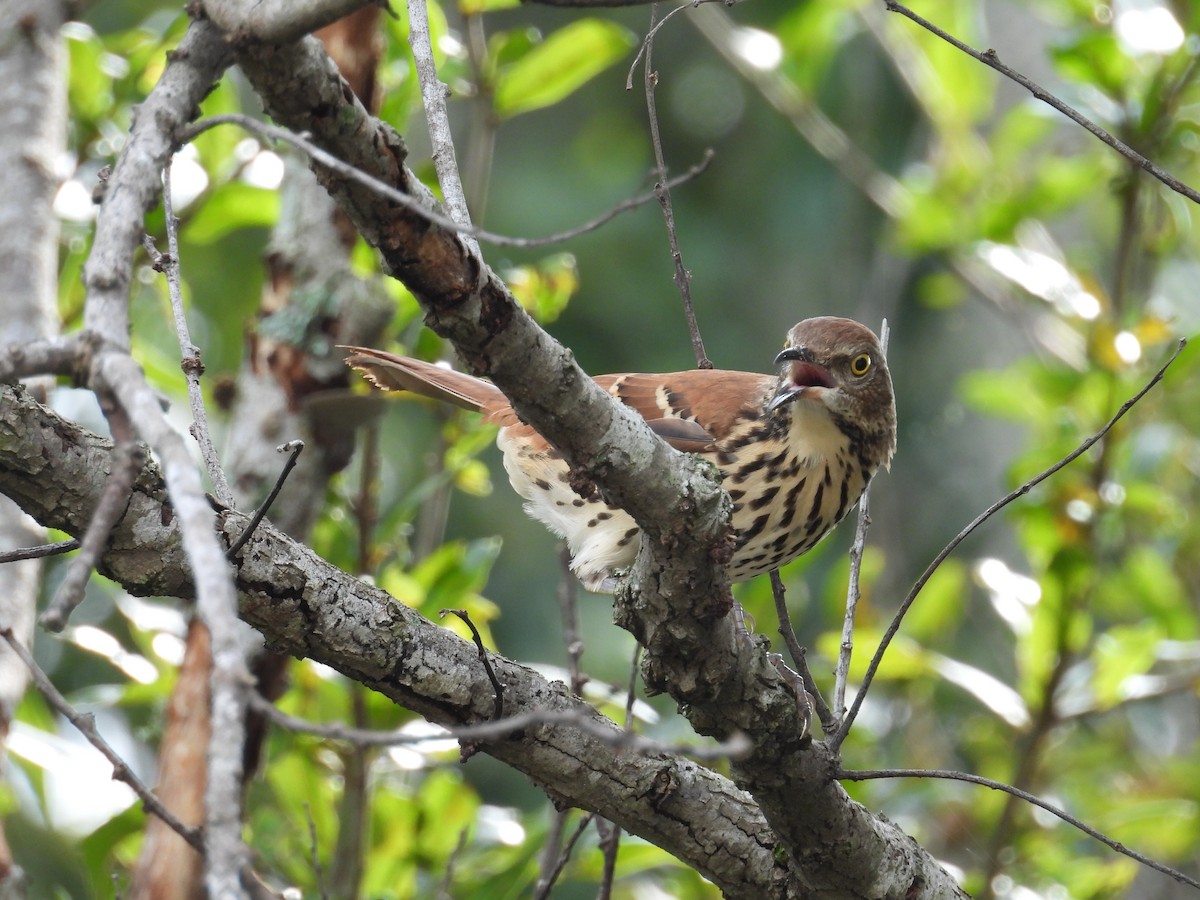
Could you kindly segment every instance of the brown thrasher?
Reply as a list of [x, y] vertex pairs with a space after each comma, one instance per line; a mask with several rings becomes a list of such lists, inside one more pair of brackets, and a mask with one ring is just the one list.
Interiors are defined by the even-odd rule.
[[[774, 360], [782, 366], [779, 376], [709, 369], [662, 374], [620, 374], [595, 377], [601, 387], [643, 416], [651, 428], [676, 449], [699, 454], [716, 465], [733, 503], [735, 548], [727, 569], [730, 580], [741, 581], [782, 566], [812, 548], [855, 505], [872, 475], [891, 460], [895, 447], [896, 416], [890, 376], [876, 336], [865, 326], [846, 318], [820, 317], [803, 320], [788, 332], [786, 347]], [[583, 497], [570, 486], [569, 465], [549, 442], [519, 418], [502, 392], [489, 382], [433, 364], [372, 349], [349, 347], [348, 362], [380, 389], [408, 391], [478, 411], [500, 426], [497, 442], [514, 489], [526, 500], [526, 511], [568, 541], [575, 573], [590, 591], [611, 590], [613, 573], [633, 563], [640, 529], [628, 514], [597, 496]]]

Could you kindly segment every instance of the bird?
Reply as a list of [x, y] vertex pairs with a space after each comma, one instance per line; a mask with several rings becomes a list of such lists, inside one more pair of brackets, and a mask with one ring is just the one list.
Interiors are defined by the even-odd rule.
[[[784, 348], [775, 358], [776, 375], [705, 368], [664, 374], [631, 373], [596, 376], [594, 380], [616, 399], [637, 411], [654, 431], [677, 450], [694, 453], [714, 463], [732, 502], [733, 551], [725, 569], [731, 582], [744, 581], [780, 567], [812, 549], [855, 505], [878, 468], [889, 467], [896, 447], [896, 413], [891, 377], [878, 339], [868, 327], [846, 317], [823, 316], [804, 319], [788, 331]], [[632, 517], [593, 491], [579, 492], [563, 454], [518, 415], [500, 389], [490, 382], [439, 365], [368, 348], [346, 346], [348, 364], [382, 390], [410, 392], [478, 412], [499, 426], [497, 441], [512, 487], [524, 498], [526, 511], [568, 542], [572, 569], [587, 590], [611, 593], [621, 572], [635, 561], [641, 531]]]

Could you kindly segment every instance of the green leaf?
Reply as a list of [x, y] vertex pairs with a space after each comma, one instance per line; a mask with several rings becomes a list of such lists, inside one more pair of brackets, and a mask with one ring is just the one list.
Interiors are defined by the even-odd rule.
[[464, 15], [474, 15], [519, 7], [522, 0], [459, 0], [458, 7], [460, 13]]
[[1092, 685], [1098, 706], [1104, 710], [1126, 699], [1126, 679], [1148, 673], [1157, 661], [1159, 645], [1163, 637], [1162, 628], [1152, 620], [1132, 626], [1115, 626], [1106, 630], [1097, 640], [1094, 653], [1095, 667], [1092, 677]]
[[1051, 55], [1060, 74], [1067, 78], [1094, 89], [1099, 89], [1115, 99], [1123, 98], [1134, 80], [1133, 64], [1111, 30], [1082, 32], [1075, 40], [1054, 49]]
[[504, 274], [504, 279], [520, 303], [543, 325], [554, 321], [562, 313], [571, 297], [579, 288], [579, 277], [574, 255], [563, 253], [549, 257], [534, 265], [527, 265], [508, 270]]
[[494, 98], [494, 110], [502, 118], [510, 118], [522, 113], [552, 105], [566, 97], [626, 54], [636, 41], [632, 32], [614, 23], [597, 19], [585, 19], [573, 23], [555, 32], [516, 62], [499, 71]]
[[232, 183], [223, 186], [212, 194], [199, 208], [195, 216], [190, 219], [184, 233], [187, 240], [200, 244], [209, 244], [232, 232], [248, 228], [268, 228], [278, 219], [280, 204], [278, 192], [242, 184]]
[[950, 559], [942, 563], [927, 582], [905, 618], [905, 634], [916, 640], [932, 643], [944, 641], [946, 635], [952, 631], [968, 607], [969, 589], [966, 566], [961, 561]]

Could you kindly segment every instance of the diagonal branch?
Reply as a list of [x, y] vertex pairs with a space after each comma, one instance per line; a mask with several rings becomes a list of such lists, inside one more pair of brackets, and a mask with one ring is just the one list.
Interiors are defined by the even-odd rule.
[[1042, 809], [1119, 853], [1128, 857], [1183, 884], [1200, 889], [1200, 881], [1128, 847], [1096, 829], [1062, 809], [1025, 790], [985, 777], [961, 771], [925, 769], [885, 769], [881, 770], [844, 770], [838, 773], [840, 778], [853, 781], [895, 778], [922, 778], [952, 780], [978, 785], [1010, 795]]
[[[571, 355], [537, 326], [480, 256], [458, 232], [431, 223], [428, 218], [318, 164], [317, 177], [340, 202], [368, 242], [379, 249], [387, 266], [421, 302], [428, 326], [451, 342], [474, 372], [489, 375], [512, 402], [519, 415], [545, 435], [610, 502], [630, 512], [644, 532], [639, 558], [617, 597], [616, 619], [647, 648], [643, 672], [651, 689], [671, 692], [698, 732], [724, 739], [739, 731], [751, 736], [755, 746], [735, 767], [736, 776], [754, 795], [782, 846], [788, 874], [775, 893], [798, 891], [801, 881], [820, 890], [867, 895], [961, 896], [952, 878], [900, 830], [851, 801], [834, 778], [835, 761], [827, 748], [808, 739], [794, 695], [757, 644], [738, 640], [728, 613], [732, 601], [718, 556], [728, 527], [729, 501], [704, 464], [671, 450], [635, 416], [582, 374]], [[243, 48], [238, 61], [272, 118], [293, 131], [310, 133], [312, 141], [333, 156], [394, 186], [428, 209], [440, 208], [405, 164], [406, 151], [400, 136], [361, 108], [316, 42], [306, 39], [290, 46]], [[428, 705], [404, 704], [424, 714]]]
[[1104, 129], [1021, 73], [1002, 63], [994, 48], [980, 51], [960, 40], [895, 0], [883, 0], [887, 9], [902, 15], [954, 47], [995, 70], [1023, 87], [1039, 100], [1046, 103], [1072, 120], [1110, 147], [1168, 187], [1195, 202], [1200, 203], [1200, 192], [1179, 180]]
[[11, 629], [0, 630], [0, 635], [20, 658], [28, 669], [35, 685], [53, 708], [67, 719], [113, 766], [113, 779], [128, 785], [141, 800], [146, 810], [162, 820], [198, 852], [204, 853], [202, 830], [185, 825], [176, 818], [171, 811], [165, 808], [155, 795], [136, 775], [128, 765], [96, 729], [94, 715], [81, 713], [72, 706], [55, 687], [50, 679], [37, 663], [32, 654], [14, 635]]
[[214, 664], [212, 678], [212, 730], [207, 763], [205, 849], [206, 883], [211, 896], [241, 897], [240, 878], [247, 856], [241, 833], [241, 788], [244, 697], [249, 678], [243, 662], [238, 631], [235, 590], [213, 530], [214, 514], [206, 503], [199, 474], [180, 435], [168, 425], [162, 407], [130, 354], [129, 292], [134, 256], [144, 229], [144, 215], [161, 193], [161, 172], [174, 148], [177, 130], [194, 117], [200, 103], [231, 59], [224, 35], [207, 21], [193, 22], [141, 109], [107, 184], [83, 278], [87, 291], [84, 319], [86, 341], [81, 345], [93, 351], [79, 367], [104, 406], [110, 402], [163, 461], [166, 483], [181, 532], [182, 547], [196, 576], [195, 593], [199, 615], [211, 633]]
[[[624, 732], [565, 688], [510, 660], [491, 653], [490, 663], [506, 686], [504, 715], [542, 717], [518, 734], [499, 733], [479, 742], [479, 749], [523, 772], [559, 802], [592, 810], [682, 859], [734, 898], [787, 896], [772, 886], [789, 883], [786, 858], [754, 800], [725, 777], [660, 747], [643, 754], [628, 752]], [[239, 554], [237, 573], [242, 617], [265, 634], [277, 651], [322, 662], [434, 722], [451, 728], [488, 722], [492, 715], [492, 691], [473, 644], [433, 624], [383, 592], [353, 578], [264, 522]], [[36, 403], [19, 387], [0, 384], [0, 489], [43, 523], [81, 535], [103, 490], [103, 473], [111, 456], [111, 442], [90, 434]], [[135, 483], [134, 494], [98, 567], [134, 594], [193, 595], [189, 566], [181, 554], [179, 520], [165, 513], [166, 493], [158, 465], [148, 461]], [[227, 510], [217, 520], [222, 542], [229, 544], [246, 528], [247, 516]], [[544, 720], [568, 713], [589, 724], [583, 728], [559, 727]], [[591, 733], [598, 730], [611, 736], [602, 740]]]
[[898, 609], [872, 658], [852, 704], [831, 744], [836, 748], [844, 741], [859, 711], [888, 646], [899, 630], [902, 620], [933, 573], [966, 538], [992, 516], [1085, 453], [1105, 436], [1127, 412], [1147, 394], [1163, 377], [1166, 371], [1182, 352], [1187, 343], [1186, 339], [1180, 339], [1175, 351], [1140, 390], [1126, 401], [1100, 430], [1088, 437], [1074, 450], [1038, 474], [991, 505], [963, 528], [939, 553], [916, 581]]

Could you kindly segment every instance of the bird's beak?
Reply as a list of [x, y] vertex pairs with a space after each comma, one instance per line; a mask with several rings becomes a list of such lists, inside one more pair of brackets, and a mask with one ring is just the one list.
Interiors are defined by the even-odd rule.
[[800, 398], [811, 388], [834, 388], [834, 383], [827, 369], [813, 361], [810, 352], [803, 348], [786, 348], [775, 357], [775, 365], [787, 363], [781, 372], [779, 387], [776, 394], [766, 407], [769, 412], [784, 404]]

